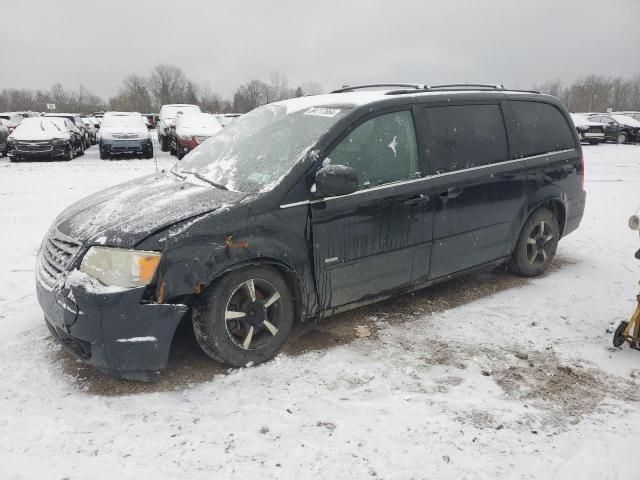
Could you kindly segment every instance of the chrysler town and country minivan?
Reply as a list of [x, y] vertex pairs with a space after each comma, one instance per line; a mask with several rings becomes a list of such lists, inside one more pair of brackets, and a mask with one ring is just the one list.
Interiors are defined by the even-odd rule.
[[245, 366], [274, 358], [286, 341], [294, 321], [317, 319], [479, 269], [505, 265], [518, 274], [532, 277], [545, 271], [554, 257], [559, 240], [579, 227], [585, 204], [581, 145], [567, 111], [556, 98], [532, 92], [510, 91], [498, 86], [435, 86], [393, 84], [380, 91], [355, 86], [324, 95], [291, 99], [254, 109], [206, 141], [171, 170], [154, 173], [94, 194], [69, 207], [55, 220], [42, 243], [37, 262], [37, 293], [47, 324], [55, 337], [78, 357], [101, 370], [122, 378], [151, 380], [166, 366], [175, 329], [182, 320], [191, 321], [198, 343], [209, 356], [230, 366]]

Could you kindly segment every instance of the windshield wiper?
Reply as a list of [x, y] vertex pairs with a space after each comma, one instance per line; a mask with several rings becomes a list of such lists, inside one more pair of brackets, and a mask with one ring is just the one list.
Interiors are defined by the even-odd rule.
[[196, 172], [187, 172], [192, 174], [197, 178], [213, 186], [223, 190], [228, 190], [228, 189], [225, 185], [214, 182]]
[[171, 173], [175, 175], [183, 180], [186, 180], [186, 177], [180, 174], [175, 171], [177, 164], [170, 170], [170, 174]]

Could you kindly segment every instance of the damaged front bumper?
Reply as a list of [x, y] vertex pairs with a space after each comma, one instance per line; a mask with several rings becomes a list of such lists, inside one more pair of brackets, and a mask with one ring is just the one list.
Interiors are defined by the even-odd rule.
[[36, 283], [38, 300], [44, 312], [45, 320], [49, 328], [63, 347], [84, 362], [110, 375], [130, 380], [151, 381], [158, 376], [158, 370], [167, 366], [171, 344], [176, 328], [190, 307], [183, 305], [142, 303], [145, 287], [105, 293], [97, 293], [90, 291], [82, 284], [72, 286], [52, 287], [38, 277]]

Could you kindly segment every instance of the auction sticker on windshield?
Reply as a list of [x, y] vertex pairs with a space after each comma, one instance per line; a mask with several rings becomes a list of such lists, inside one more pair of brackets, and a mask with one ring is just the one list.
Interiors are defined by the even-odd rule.
[[312, 107], [303, 114], [305, 115], [309, 115], [327, 117], [333, 117], [337, 115], [342, 110], [338, 109], [320, 107]]

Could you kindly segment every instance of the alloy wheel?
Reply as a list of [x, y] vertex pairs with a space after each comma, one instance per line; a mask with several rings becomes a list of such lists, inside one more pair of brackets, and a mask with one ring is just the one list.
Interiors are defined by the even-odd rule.
[[252, 350], [264, 347], [277, 335], [282, 317], [282, 303], [281, 294], [275, 286], [266, 280], [256, 278], [246, 280], [233, 291], [227, 302], [225, 310], [225, 322], [227, 334], [234, 344], [246, 350]]
[[541, 221], [536, 225], [534, 226], [527, 240], [527, 259], [529, 264], [533, 265], [537, 263], [542, 264], [546, 262], [551, 253], [552, 240], [554, 239], [554, 234], [550, 223], [546, 221]]

